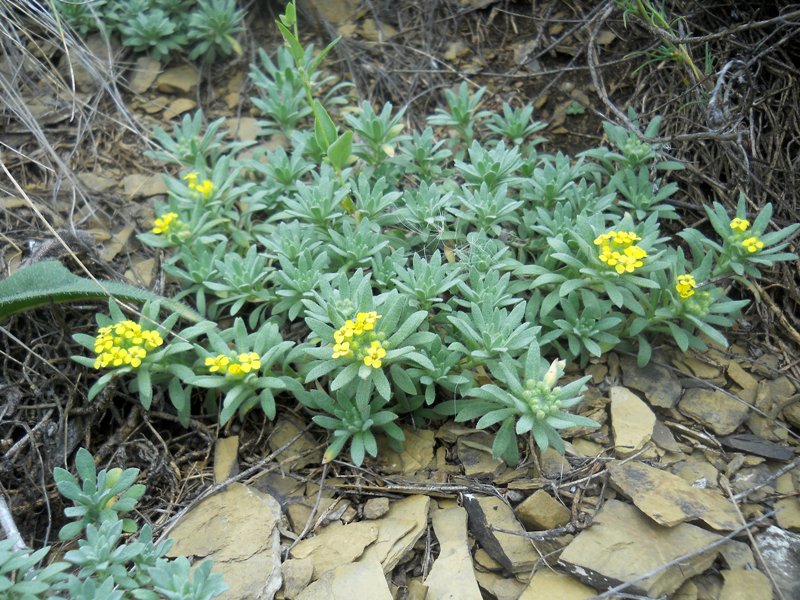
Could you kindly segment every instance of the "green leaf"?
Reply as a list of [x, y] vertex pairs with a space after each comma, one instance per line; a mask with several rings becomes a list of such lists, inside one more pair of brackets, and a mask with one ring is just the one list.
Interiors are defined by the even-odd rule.
[[337, 129], [333, 121], [327, 111], [318, 100], [314, 100], [313, 109], [315, 117], [315, 136], [318, 146], [327, 153], [331, 145], [337, 138]]
[[82, 481], [90, 482], [95, 486], [96, 470], [94, 459], [89, 451], [84, 448], [80, 448], [77, 452], [75, 460], [75, 464], [78, 474]]
[[385, 374], [382, 369], [374, 369], [372, 376], [375, 387], [381, 397], [388, 401], [391, 399], [391, 386]]
[[329, 147], [327, 153], [327, 158], [337, 171], [341, 171], [348, 163], [352, 152], [352, 142], [353, 132], [349, 130], [340, 135]]
[[90, 300], [106, 300], [110, 297], [126, 302], [143, 303], [149, 301], [159, 301], [163, 308], [179, 314], [182, 318], [195, 323], [203, 321], [202, 317], [192, 309], [180, 302], [159, 296], [151, 292], [118, 282], [106, 281], [96, 282], [73, 274], [58, 261], [42, 261], [20, 269], [0, 282], [0, 322], [12, 315], [53, 303], [82, 302]]
[[517, 438], [514, 427], [514, 419], [509, 416], [503, 423], [496, 434], [492, 449], [493, 456], [497, 458], [501, 458], [510, 466], [516, 466], [519, 462], [519, 452], [517, 444]]
[[347, 441], [350, 437], [350, 434], [344, 431], [336, 431], [331, 442], [325, 452], [323, 457], [322, 464], [327, 464], [336, 458], [341, 451]]
[[341, 371], [339, 373], [330, 384], [331, 391], [334, 391], [343, 387], [352, 381], [358, 374], [360, 363], [351, 363]]
[[391, 347], [397, 347], [416, 330], [419, 326], [428, 316], [428, 312], [422, 310], [416, 312], [409, 316], [397, 330], [389, 337], [388, 342]]

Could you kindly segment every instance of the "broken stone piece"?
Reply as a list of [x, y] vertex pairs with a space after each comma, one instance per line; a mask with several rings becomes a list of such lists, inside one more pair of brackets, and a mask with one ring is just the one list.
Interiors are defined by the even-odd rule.
[[366, 501], [363, 508], [363, 515], [365, 519], [372, 520], [382, 517], [389, 511], [390, 506], [388, 497], [377, 497], [376, 498], [372, 498]]
[[718, 435], [728, 435], [734, 432], [747, 418], [749, 410], [745, 404], [720, 391], [702, 388], [692, 388], [685, 391], [677, 407], [682, 414], [709, 428]]
[[475, 571], [475, 576], [480, 588], [484, 590], [497, 600], [518, 600], [526, 585], [512, 578], [493, 572], [487, 572]]
[[197, 105], [196, 101], [186, 98], [178, 98], [170, 103], [165, 110], [162, 117], [166, 120], [171, 120], [178, 116], [195, 108]]
[[[464, 494], [464, 504], [469, 516], [469, 529], [484, 550], [505, 569], [513, 574], [530, 570], [539, 558], [530, 540], [525, 537], [525, 531], [510, 507], [498, 497], [480, 497], [470, 494]], [[515, 533], [503, 533], [497, 530], [511, 531]]]
[[475, 552], [474, 557], [474, 561], [477, 566], [486, 571], [498, 571], [502, 570], [502, 565], [495, 560], [482, 548], [478, 548]]
[[518, 517], [528, 530], [546, 530], [561, 527], [570, 521], [570, 513], [568, 509], [544, 490], [540, 488], [516, 507]]
[[289, 416], [280, 416], [277, 421], [267, 441], [271, 452], [275, 452], [287, 444], [298, 435], [301, 436], [285, 449], [280, 457], [282, 461], [291, 461], [288, 468], [293, 470], [300, 469], [310, 464], [319, 464], [322, 459], [322, 450], [312, 435], [308, 431], [304, 431], [304, 425], [298, 422], [298, 420]]
[[378, 527], [378, 538], [365, 550], [362, 560], [375, 559], [382, 565], [385, 573], [392, 571], [400, 561], [413, 547], [427, 529], [430, 498], [422, 495], [415, 495], [391, 503], [389, 511], [383, 518], [368, 522]]
[[199, 80], [199, 75], [196, 69], [188, 65], [175, 67], [165, 70], [157, 79], [155, 83], [159, 92], [171, 94], [182, 94], [186, 95], [192, 93], [195, 89]]
[[231, 118], [227, 119], [226, 124], [230, 132], [235, 138], [241, 141], [255, 141], [261, 133], [261, 129], [258, 120], [252, 117], [242, 117], [238, 118]]
[[797, 575], [800, 571], [800, 535], [791, 533], [775, 526], [771, 526], [755, 535], [756, 545], [762, 556], [768, 570], [784, 598], [800, 598], [800, 579]]
[[[560, 563], [573, 575], [595, 589], [604, 590], [624, 582], [639, 580], [627, 592], [655, 597], [671, 594], [687, 580], [709, 568], [718, 554], [718, 548], [703, 549], [721, 538], [717, 535], [685, 522], [669, 529], [654, 523], [633, 506], [617, 500], [608, 500], [596, 515], [592, 526], [582, 531], [561, 554]], [[670, 566], [666, 566], [676, 558], [698, 552]], [[651, 576], [642, 576], [663, 567], [667, 567]]]
[[623, 382], [625, 386], [644, 393], [645, 397], [652, 406], [663, 408], [673, 408], [680, 398], [681, 387], [677, 376], [669, 369], [651, 362], [644, 367], [638, 367], [636, 361], [633, 357], [624, 356], [621, 360], [621, 364], [623, 376]]
[[319, 580], [313, 583], [297, 596], [295, 600], [353, 600], [357, 599], [384, 600], [392, 600], [392, 596], [380, 564], [374, 560], [363, 560], [358, 562], [342, 565], [328, 572]]
[[800, 532], [800, 498], [796, 496], [777, 500], [774, 505], [776, 512], [776, 520], [779, 527], [795, 532]]
[[440, 552], [423, 584], [428, 587], [428, 600], [483, 600], [473, 570], [467, 533], [467, 511], [461, 507], [436, 510], [431, 518], [435, 534], [440, 546]]
[[655, 414], [641, 399], [625, 387], [613, 386], [610, 392], [610, 401], [611, 422], [614, 438], [615, 451], [618, 457], [630, 456], [641, 449], [651, 440], [656, 420]]
[[358, 522], [346, 525], [341, 525], [334, 523], [322, 529], [316, 536], [304, 539], [291, 549], [290, 554], [292, 558], [301, 559], [310, 559], [313, 564], [312, 580], [318, 579], [326, 572], [337, 567], [353, 562], [362, 556], [366, 547], [375, 541], [378, 537], [378, 527], [372, 522]]
[[458, 437], [456, 444], [456, 449], [458, 457], [464, 469], [464, 474], [468, 477], [493, 479], [505, 470], [505, 463], [501, 460], [492, 457], [492, 445], [495, 437], [486, 432], [481, 431]]
[[720, 593], [719, 600], [772, 600], [773, 596], [770, 582], [766, 575], [757, 570], [737, 570], [721, 571], [724, 581], [722, 589]]
[[150, 197], [158, 195], [166, 194], [168, 190], [162, 176], [158, 175], [131, 174], [125, 177], [122, 183], [125, 195], [132, 197]]
[[283, 579], [282, 591], [283, 595], [286, 600], [293, 600], [311, 583], [313, 574], [313, 561], [309, 559], [287, 559], [281, 566], [281, 571]]
[[549, 447], [540, 453], [539, 459], [542, 475], [551, 479], [561, 479], [567, 474], [572, 471], [572, 467], [567, 458], [551, 447]]
[[741, 387], [745, 389], [756, 389], [758, 385], [758, 381], [748, 372], [744, 370], [738, 362], [731, 360], [728, 365], [727, 372], [728, 377]]
[[218, 439], [215, 445], [214, 454], [214, 479], [215, 483], [221, 483], [233, 475], [238, 474], [238, 454], [239, 440], [238, 436], [230, 436], [230, 437]]
[[378, 438], [378, 462], [386, 473], [401, 473], [405, 475], [411, 475], [421, 470], [429, 467], [433, 460], [434, 452], [434, 432], [430, 430], [419, 430], [408, 428], [403, 428], [405, 439], [403, 451], [399, 453], [393, 450], [384, 436]]
[[552, 571], [546, 568], [535, 572], [528, 585], [519, 597], [519, 600], [585, 600], [598, 594], [594, 589], [567, 575]]
[[149, 56], [142, 56], [136, 60], [131, 70], [132, 74], [130, 80], [129, 87], [134, 94], [142, 94], [150, 88], [161, 70], [161, 65], [159, 61]]
[[241, 484], [235, 482], [222, 491], [205, 499], [180, 520], [169, 535], [175, 542], [167, 556], [194, 556], [202, 559], [209, 558], [213, 560], [213, 571], [222, 574], [229, 588], [225, 598], [246, 600], [272, 598], [281, 585], [280, 556], [280, 536], [277, 525], [281, 517], [280, 507], [272, 497]]
[[715, 491], [693, 487], [682, 478], [639, 462], [626, 462], [614, 461], [607, 466], [613, 486], [631, 499], [638, 508], [659, 524], [669, 527], [691, 520], [700, 519], [716, 530], [732, 530], [737, 528], [740, 523], [735, 506], [723, 496]]

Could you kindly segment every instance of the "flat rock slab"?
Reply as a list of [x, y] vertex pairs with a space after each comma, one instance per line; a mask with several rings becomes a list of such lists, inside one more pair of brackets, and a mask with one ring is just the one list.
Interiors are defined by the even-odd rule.
[[[609, 500], [596, 515], [592, 526], [582, 531], [567, 547], [561, 555], [560, 562], [571, 574], [597, 590], [604, 590], [624, 582], [636, 581], [625, 592], [655, 597], [672, 594], [688, 579], [703, 572], [712, 565], [719, 552], [718, 547], [702, 550], [720, 539], [718, 535], [685, 523], [669, 528], [655, 524], [636, 508], [621, 501]], [[698, 553], [670, 565], [675, 559], [694, 552]]]
[[467, 531], [467, 511], [461, 507], [438, 510], [432, 514], [432, 523], [440, 548], [439, 555], [434, 562], [424, 584], [427, 588], [427, 600], [482, 600], [482, 596], [474, 574], [470, 552]]
[[[530, 540], [525, 537], [525, 531], [510, 506], [497, 497], [480, 497], [470, 494], [464, 494], [464, 505], [469, 516], [469, 529], [484, 550], [505, 569], [513, 574], [529, 571], [539, 558]], [[499, 530], [515, 532], [513, 533], [503, 533]]]
[[204, 499], [181, 520], [169, 535], [175, 542], [168, 555], [173, 556], [185, 555], [213, 559], [213, 571], [222, 574], [229, 589], [220, 597], [229, 600], [271, 600], [281, 585], [280, 554], [280, 537], [277, 525], [281, 517], [280, 507], [272, 497], [241, 484], [234, 483], [221, 492]]
[[711, 490], [692, 487], [685, 479], [671, 473], [651, 467], [643, 463], [631, 461], [626, 463], [615, 461], [607, 465], [613, 486], [632, 500], [637, 507], [657, 523], [669, 527], [688, 521], [700, 519], [716, 530], [729, 531], [737, 528], [740, 524], [739, 517], [734, 505], [720, 494]]
[[700, 388], [693, 388], [685, 391], [683, 396], [679, 403], [678, 408], [682, 414], [707, 427], [719, 435], [730, 435], [748, 418], [749, 409], [745, 404], [720, 391]]
[[656, 422], [656, 417], [652, 410], [635, 394], [626, 388], [619, 386], [613, 386], [610, 391], [610, 405], [611, 423], [614, 439], [615, 453], [620, 457], [626, 457], [638, 451], [651, 440]]
[[670, 369], [651, 363], [644, 367], [638, 367], [634, 358], [625, 356], [620, 360], [621, 364], [624, 386], [643, 392], [646, 398], [651, 405], [662, 408], [672, 408], [677, 404], [682, 391], [678, 378]]
[[366, 560], [358, 562], [342, 565], [325, 573], [321, 579], [313, 583], [297, 596], [295, 600], [356, 600], [360, 599], [381, 600], [392, 600], [392, 596], [380, 564], [374, 560]]

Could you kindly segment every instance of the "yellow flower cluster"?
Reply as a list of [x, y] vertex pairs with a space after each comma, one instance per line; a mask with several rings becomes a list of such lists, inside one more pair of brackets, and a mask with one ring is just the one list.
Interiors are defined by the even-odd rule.
[[647, 257], [647, 252], [634, 243], [642, 239], [635, 232], [621, 231], [611, 231], [599, 236], [594, 240], [594, 244], [600, 247], [599, 259], [610, 267], [614, 267], [617, 273], [621, 274], [626, 272], [631, 273], [636, 269], [643, 266], [643, 259]]
[[157, 331], [143, 329], [139, 324], [129, 320], [126, 320], [118, 323], [100, 328], [94, 342], [94, 350], [97, 355], [94, 365], [95, 369], [110, 367], [130, 366], [136, 368], [140, 366], [148, 351], [163, 345], [163, 340]]
[[[764, 248], [764, 243], [760, 240], [758, 236], [751, 236], [741, 240], [741, 245], [748, 253], [754, 253]], [[737, 218], [732, 219], [729, 225], [731, 229], [739, 234], [746, 232], [750, 228], [750, 223], [747, 219]], [[737, 235], [736, 237], [741, 237]]]
[[214, 185], [212, 181], [208, 179], [204, 179], [201, 183], [198, 183], [199, 174], [193, 171], [186, 174], [183, 178], [187, 183], [188, 189], [198, 192], [204, 200], [208, 200], [214, 192]]
[[750, 223], [748, 220], [736, 217], [732, 220], [729, 225], [732, 230], [740, 232], [744, 232], [750, 227]]
[[220, 354], [214, 357], [209, 357], [205, 359], [204, 363], [209, 369], [210, 373], [218, 373], [226, 375], [238, 376], [247, 374], [251, 372], [259, 370], [261, 366], [260, 356], [253, 351], [248, 353], [241, 353], [232, 360], [230, 357]]
[[177, 213], [169, 212], [154, 220], [154, 225], [151, 232], [157, 235], [167, 235], [183, 228], [183, 223], [178, 218]]
[[[343, 326], [334, 333], [333, 359], [357, 356], [366, 365], [377, 369], [382, 366], [382, 359], [387, 354], [381, 342], [376, 339], [373, 332], [376, 322], [382, 317], [376, 311], [357, 313], [355, 320], [347, 320]], [[360, 339], [367, 333], [369, 345], [365, 346]]]
[[697, 284], [695, 279], [690, 273], [677, 276], [676, 289], [682, 299], [686, 299], [694, 295]]

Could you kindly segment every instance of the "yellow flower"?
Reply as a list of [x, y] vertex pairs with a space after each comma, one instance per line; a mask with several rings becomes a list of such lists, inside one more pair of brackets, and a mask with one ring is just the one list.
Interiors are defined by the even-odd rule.
[[754, 253], [760, 250], [764, 247], [764, 243], [756, 236], [752, 236], [742, 241], [742, 246], [750, 253]]
[[189, 188], [193, 190], [196, 188], [196, 184], [198, 177], [198, 173], [193, 171], [183, 176], [184, 181], [186, 181]]
[[182, 228], [183, 224], [178, 218], [178, 213], [170, 212], [155, 220], [152, 232], [157, 235], [166, 235], [172, 233], [181, 228]]
[[232, 363], [228, 366], [227, 371], [228, 373], [235, 376], [243, 374], [243, 369], [241, 365], [237, 363]]
[[195, 187], [195, 191], [199, 192], [205, 200], [209, 199], [213, 193], [214, 189], [214, 185], [212, 181], [206, 178], [203, 182]]
[[260, 356], [254, 352], [245, 353], [239, 354], [238, 359], [243, 373], [248, 373], [251, 371], [258, 371], [261, 367]]
[[334, 345], [332, 357], [334, 359], [342, 357], [346, 357], [350, 356], [352, 352], [350, 346], [350, 342], [341, 342]]
[[697, 286], [695, 278], [689, 274], [685, 274], [677, 276], [676, 289], [682, 299], [686, 299], [695, 294], [695, 289]]
[[388, 354], [379, 341], [373, 341], [367, 351], [367, 355], [362, 359], [365, 365], [377, 369], [381, 367], [383, 362], [380, 360]]
[[729, 225], [732, 230], [740, 232], [744, 232], [750, 227], [750, 223], [748, 220], [736, 217], [732, 220]]
[[204, 362], [205, 366], [209, 367], [209, 371], [213, 373], [218, 372], [223, 374], [227, 372], [227, 368], [231, 361], [227, 356], [220, 354], [215, 357], [207, 357]]

